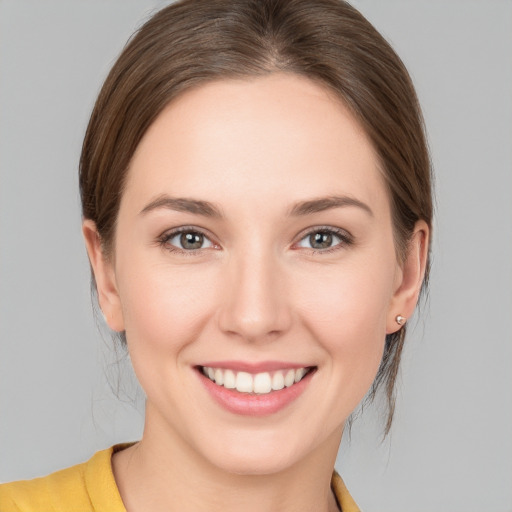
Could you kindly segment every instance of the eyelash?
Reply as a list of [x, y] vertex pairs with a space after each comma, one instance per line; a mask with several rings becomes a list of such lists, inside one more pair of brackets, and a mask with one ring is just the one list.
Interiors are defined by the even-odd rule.
[[[328, 254], [349, 246], [354, 244], [353, 237], [346, 231], [342, 229], [329, 226], [317, 226], [301, 234], [298, 244], [311, 235], [319, 233], [332, 235], [340, 240], [339, 243], [325, 249], [303, 248], [312, 254]], [[200, 229], [190, 226], [184, 226], [165, 233], [158, 238], [158, 245], [173, 253], [179, 253], [188, 256], [198, 256], [204, 248], [185, 250], [169, 243], [170, 240], [183, 233], [198, 234], [202, 236], [209, 241], [213, 246], [217, 245]]]
[[171, 244], [168, 242], [177, 236], [184, 233], [197, 234], [201, 235], [207, 240], [208, 240], [215, 246], [216, 244], [209, 239], [211, 238], [201, 230], [197, 228], [190, 226], [184, 226], [164, 233], [158, 238], [158, 243], [160, 246], [173, 253], [178, 253], [182, 255], [189, 256], [195, 256], [199, 255], [202, 248], [198, 249], [189, 249], [191, 250], [181, 249]]
[[331, 226], [316, 226], [301, 234], [299, 241], [299, 243], [311, 235], [319, 233], [331, 235], [339, 239], [339, 243], [324, 249], [304, 248], [314, 255], [319, 254], [324, 255], [329, 254], [347, 247], [353, 245], [354, 241], [353, 237], [346, 231], [340, 228], [336, 228]]

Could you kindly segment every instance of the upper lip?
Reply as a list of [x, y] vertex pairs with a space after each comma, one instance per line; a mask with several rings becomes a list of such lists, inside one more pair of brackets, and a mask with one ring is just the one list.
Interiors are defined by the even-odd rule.
[[205, 367], [216, 368], [235, 371], [242, 371], [253, 374], [290, 369], [309, 368], [315, 365], [297, 363], [293, 362], [279, 361], [246, 362], [244, 361], [209, 361], [200, 364], [199, 367]]

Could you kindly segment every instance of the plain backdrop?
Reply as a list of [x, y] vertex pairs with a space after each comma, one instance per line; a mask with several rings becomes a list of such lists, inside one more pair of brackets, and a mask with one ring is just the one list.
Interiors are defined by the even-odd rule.
[[[408, 340], [398, 387], [398, 408], [391, 436], [381, 445], [382, 420], [376, 407], [367, 409], [353, 425], [351, 442], [345, 437], [336, 464], [357, 502], [365, 512], [512, 512], [512, 0], [359, 0], [354, 3], [391, 42], [413, 75], [425, 115], [436, 175], [437, 202], [430, 295]], [[108, 334], [93, 317], [90, 296], [89, 269], [81, 237], [76, 165], [87, 120], [101, 83], [129, 35], [163, 2], [147, 0], [0, 0], [0, 481], [37, 476], [86, 460], [98, 449], [140, 437], [143, 420], [143, 395], [134, 382], [124, 352], [114, 350]]]

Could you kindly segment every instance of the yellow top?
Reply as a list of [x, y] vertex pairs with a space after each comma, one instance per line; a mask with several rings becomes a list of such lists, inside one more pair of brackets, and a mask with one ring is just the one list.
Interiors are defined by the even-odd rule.
[[[128, 446], [128, 444], [121, 444], [96, 453], [89, 461], [74, 466], [51, 474], [45, 477], [9, 483], [0, 485], [0, 512], [126, 512], [113, 476], [111, 458], [113, 453]], [[348, 492], [340, 476], [334, 471], [331, 483], [332, 489], [343, 512], [359, 512], [359, 509]]]

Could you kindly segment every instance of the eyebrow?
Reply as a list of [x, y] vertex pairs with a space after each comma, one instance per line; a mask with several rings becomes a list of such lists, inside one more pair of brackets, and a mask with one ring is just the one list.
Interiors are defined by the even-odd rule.
[[[224, 218], [220, 209], [212, 203], [207, 201], [188, 198], [176, 198], [166, 195], [162, 195], [153, 200], [141, 210], [140, 214], [145, 214], [156, 209], [162, 208], [176, 211], [185, 212], [212, 218]], [[336, 208], [349, 207], [358, 207], [364, 211], [372, 217], [374, 216], [373, 212], [370, 207], [361, 201], [352, 197], [346, 196], [329, 196], [296, 203], [288, 212], [288, 216], [304, 216]]]
[[361, 209], [372, 217], [374, 216], [373, 212], [369, 206], [363, 202], [355, 198], [348, 196], [330, 196], [306, 201], [295, 204], [292, 208], [289, 213], [290, 216], [301, 216], [316, 213], [335, 208], [348, 207], [356, 207]]
[[212, 203], [207, 201], [187, 198], [176, 198], [166, 195], [162, 195], [152, 201], [141, 210], [140, 214], [145, 214], [153, 210], [162, 208], [172, 210], [200, 215], [213, 218], [221, 218], [223, 215], [218, 207]]

